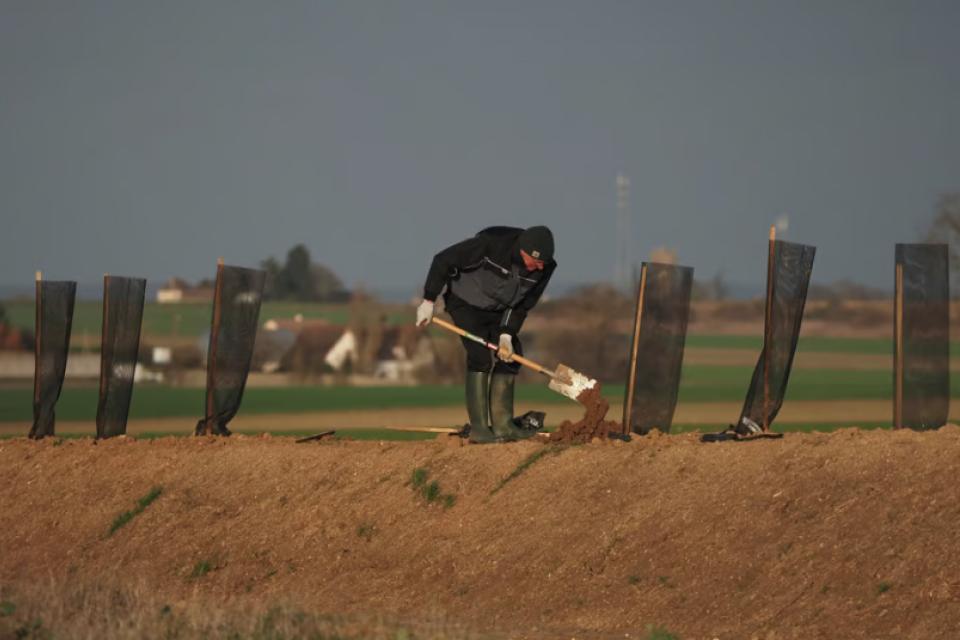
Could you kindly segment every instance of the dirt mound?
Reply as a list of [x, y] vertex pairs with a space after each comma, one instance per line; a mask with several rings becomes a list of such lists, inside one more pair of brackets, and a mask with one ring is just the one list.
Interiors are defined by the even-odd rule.
[[[0, 616], [0, 637], [27, 607], [28, 584], [47, 579], [66, 590], [80, 581], [135, 582], [172, 607], [199, 599], [209, 612], [285, 601], [313, 612], [449, 620], [478, 632], [520, 637], [642, 636], [648, 624], [661, 626], [682, 638], [953, 637], [960, 626], [960, 509], [956, 483], [960, 473], [960, 427], [928, 433], [845, 430], [829, 434], [788, 434], [783, 440], [701, 445], [696, 435], [658, 436], [572, 447], [526, 442], [495, 446], [451, 446], [448, 438], [434, 442], [323, 442], [296, 444], [285, 438], [178, 439], [44, 442], [0, 440], [0, 597], [19, 606], [14, 615]], [[72, 601], [48, 597], [36, 610]]]
[[595, 438], [606, 439], [609, 432], [613, 431], [618, 433], [622, 431], [622, 425], [616, 422], [604, 420], [609, 409], [609, 403], [602, 395], [600, 385], [586, 390], [579, 394], [576, 400], [586, 408], [583, 417], [577, 421], [565, 420], [549, 437], [549, 441], [556, 443], [581, 444], [589, 442]]

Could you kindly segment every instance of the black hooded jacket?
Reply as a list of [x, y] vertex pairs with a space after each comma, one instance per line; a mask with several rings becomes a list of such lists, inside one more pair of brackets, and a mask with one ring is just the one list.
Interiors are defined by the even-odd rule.
[[523, 229], [503, 226], [485, 228], [475, 236], [446, 248], [434, 256], [424, 287], [424, 299], [434, 301], [446, 289], [445, 300], [448, 307], [463, 303], [482, 310], [503, 312], [501, 319], [501, 331], [515, 336], [519, 332], [528, 311], [536, 305], [557, 265], [552, 258], [541, 271], [526, 271], [517, 244]]

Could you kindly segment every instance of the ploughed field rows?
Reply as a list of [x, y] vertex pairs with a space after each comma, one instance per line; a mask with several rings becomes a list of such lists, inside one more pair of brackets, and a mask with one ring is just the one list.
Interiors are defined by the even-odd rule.
[[[568, 447], [531, 442], [494, 446], [462, 446], [449, 436], [426, 442], [317, 442], [295, 445], [292, 439], [263, 437], [89, 440], [0, 440], [0, 596], [10, 614], [0, 617], [0, 636], [46, 617], [45, 628], [68, 628], [85, 607], [83, 599], [56, 598], [88, 583], [149, 595], [150, 607], [163, 602], [165, 615], [233, 610], [257, 614], [279, 604], [307, 613], [442, 622], [443, 628], [509, 637], [565, 637], [630, 633], [639, 638], [650, 624], [683, 638], [804, 637], [951, 637], [960, 626], [960, 509], [955, 482], [960, 473], [960, 427], [949, 426], [930, 433], [846, 430], [831, 433], [788, 434], [782, 440], [702, 445], [692, 433]], [[126, 621], [139, 601], [118, 596], [97, 624], [109, 624], [111, 607]], [[143, 621], [160, 615], [144, 609]]]

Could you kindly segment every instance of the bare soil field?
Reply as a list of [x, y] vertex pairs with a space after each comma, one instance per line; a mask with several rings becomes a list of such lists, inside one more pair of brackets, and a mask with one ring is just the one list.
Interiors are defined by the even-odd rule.
[[[842, 430], [831, 433], [787, 434], [782, 440], [703, 444], [693, 435], [661, 436], [567, 447], [532, 442], [468, 447], [447, 436], [419, 443], [323, 441], [296, 445], [292, 439], [264, 437], [28, 441], [21, 438], [0, 443], [0, 638], [41, 620], [63, 637], [82, 637], [70, 623], [82, 613], [118, 638], [151, 635], [133, 621], [121, 632], [109, 626], [114, 619], [128, 620], [141, 601], [151, 603], [140, 619], [192, 612], [219, 620], [224, 611], [257, 612], [276, 603], [313, 614], [443, 621], [443, 637], [648, 637], [651, 624], [684, 638], [956, 638], [960, 629], [960, 427], [949, 426], [932, 433]], [[105, 585], [109, 596], [95, 601], [76, 596], [78, 585]], [[137, 502], [156, 488], [154, 500], [136, 512]], [[118, 527], [118, 515], [134, 510]]]

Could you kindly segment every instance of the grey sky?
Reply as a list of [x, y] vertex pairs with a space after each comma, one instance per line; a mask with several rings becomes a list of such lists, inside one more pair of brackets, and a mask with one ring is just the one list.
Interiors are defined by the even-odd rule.
[[29, 283], [36, 268], [53, 277], [95, 282], [103, 272], [160, 278], [209, 276], [219, 254], [234, 264], [252, 265], [301, 241], [349, 282], [375, 288], [418, 288], [433, 252], [490, 224], [549, 224], [557, 232], [559, 282], [606, 280], [613, 274], [615, 175], [622, 170], [633, 180], [634, 256], [668, 245], [703, 278], [721, 270], [736, 283], [762, 282], [767, 227], [782, 212], [790, 213], [789, 239], [818, 245], [815, 280], [853, 279], [885, 287], [892, 278], [893, 243], [919, 239], [940, 193], [960, 187], [960, 2], [732, 2], [366, 2], [0, 2], [0, 284]]

